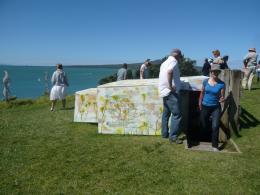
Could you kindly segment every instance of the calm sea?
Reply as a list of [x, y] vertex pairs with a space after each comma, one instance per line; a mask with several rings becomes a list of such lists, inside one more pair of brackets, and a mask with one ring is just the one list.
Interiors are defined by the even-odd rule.
[[[1, 93], [0, 98], [2, 95], [3, 87], [2, 83], [2, 79], [4, 75], [4, 70], [8, 71], [11, 81], [10, 88], [12, 96], [16, 94], [17, 98], [36, 98], [44, 94], [45, 86], [45, 82], [44, 80], [45, 76], [45, 72], [47, 72], [48, 76], [49, 85], [49, 89], [51, 89], [51, 84], [50, 79], [52, 75], [56, 68], [48, 66], [0, 66], [0, 70], [1, 82], [0, 91]], [[117, 72], [117, 68], [112, 68], [80, 67], [66, 67], [65, 65], [64, 70], [68, 76], [69, 83], [70, 85], [67, 89], [68, 94], [73, 94], [77, 91], [89, 88], [95, 87], [98, 85], [98, 81], [102, 78], [113, 74]]]

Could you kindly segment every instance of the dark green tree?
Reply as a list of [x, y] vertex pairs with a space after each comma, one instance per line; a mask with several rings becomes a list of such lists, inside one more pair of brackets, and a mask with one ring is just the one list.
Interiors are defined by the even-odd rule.
[[184, 55], [180, 62], [179, 67], [181, 76], [194, 76], [199, 75], [199, 73], [196, 69], [195, 67], [196, 61], [194, 60], [189, 59], [191, 58], [185, 58]]
[[127, 74], [126, 78], [129, 79], [133, 79], [132, 69], [127, 69]]
[[149, 66], [150, 70], [150, 77], [153, 78], [158, 78], [159, 76], [160, 68], [160, 64], [151, 64], [150, 68]]
[[137, 67], [135, 71], [135, 78], [138, 79], [140, 78], [140, 71], [141, 65]]
[[116, 73], [112, 75], [101, 79], [99, 80], [98, 84], [101, 85], [108, 83], [113, 82], [117, 80], [117, 74]]

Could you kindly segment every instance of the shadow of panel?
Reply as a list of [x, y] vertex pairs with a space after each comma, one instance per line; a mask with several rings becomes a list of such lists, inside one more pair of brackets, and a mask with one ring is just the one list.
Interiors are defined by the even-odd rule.
[[255, 127], [260, 124], [260, 121], [256, 118], [250, 113], [242, 107], [241, 107], [239, 120], [241, 129], [248, 129], [252, 127]]

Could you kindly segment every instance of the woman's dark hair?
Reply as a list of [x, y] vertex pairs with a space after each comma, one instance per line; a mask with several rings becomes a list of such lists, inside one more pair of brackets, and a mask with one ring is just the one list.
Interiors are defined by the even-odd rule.
[[58, 70], [59, 69], [63, 69], [63, 68], [62, 64], [56, 64]]

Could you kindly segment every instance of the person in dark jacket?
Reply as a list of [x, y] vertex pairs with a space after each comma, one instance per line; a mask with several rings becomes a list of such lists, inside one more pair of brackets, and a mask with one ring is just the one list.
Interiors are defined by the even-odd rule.
[[220, 69], [229, 69], [227, 62], [229, 58], [229, 56], [225, 55], [225, 57], [224, 55], [222, 59], [223, 61], [220, 65]]
[[202, 70], [202, 72], [204, 76], [209, 76], [209, 73], [211, 66], [207, 58], [206, 57]]

